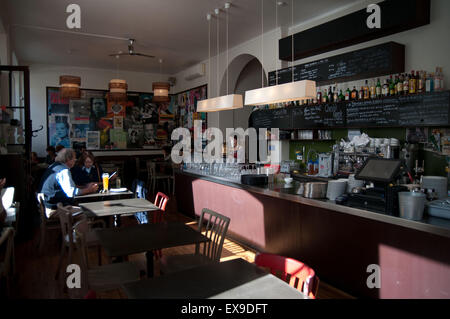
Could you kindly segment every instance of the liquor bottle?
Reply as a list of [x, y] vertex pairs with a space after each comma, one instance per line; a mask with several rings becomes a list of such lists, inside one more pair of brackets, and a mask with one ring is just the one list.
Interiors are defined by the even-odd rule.
[[403, 76], [404, 75], [400, 74], [397, 84], [397, 94], [399, 95], [403, 95], [404, 91], [403, 93], [403, 80], [404, 82]]
[[333, 87], [333, 93], [334, 91], [333, 96], [333, 102], [338, 102], [339, 100], [339, 95], [337, 90], [336, 87]]
[[346, 100], [346, 96], [344, 96], [342, 91], [341, 89], [338, 97], [338, 100], [341, 102]]
[[374, 99], [375, 97], [376, 99], [376, 90], [375, 81], [373, 80], [371, 81], [370, 92], [370, 98]]
[[365, 100], [370, 99], [370, 93], [369, 89], [368, 80], [365, 81], [364, 92], [364, 98]]
[[445, 85], [444, 80], [445, 80], [443, 71], [443, 67], [440, 67], [440, 79], [441, 79], [440, 83], [440, 87], [443, 92], [445, 89]]
[[404, 95], [408, 95], [409, 93], [409, 76], [406, 74], [405, 73], [403, 85], [403, 89]]
[[327, 103], [328, 99], [327, 89], [324, 89], [324, 94], [322, 96], [322, 103]]
[[388, 80], [386, 79], [385, 78], [384, 83], [382, 89], [382, 95], [383, 97], [387, 97], [389, 94], [389, 89]]
[[429, 73], [426, 82], [426, 92], [429, 93], [434, 92], [434, 75], [432, 72], [430, 75]]
[[320, 88], [317, 88], [317, 103], [320, 104], [322, 103], [322, 91], [321, 93]]
[[376, 97], [379, 98], [382, 96], [382, 89], [380, 80], [378, 77], [376, 88]]
[[424, 76], [425, 76], [424, 71], [420, 71], [419, 74], [417, 88], [417, 93], [424, 93], [425, 91], [425, 82], [426, 80]]
[[326, 102], [331, 103], [333, 102], [333, 94], [331, 86], [329, 87], [328, 96], [328, 101]]
[[398, 88], [399, 76], [397, 75], [395, 76], [394, 85], [394, 95], [397, 96], [398, 94]]
[[395, 94], [395, 83], [392, 77], [392, 75], [390, 76], [389, 85], [389, 96], [394, 96]]
[[355, 86], [354, 86], [353, 90], [351, 92], [351, 100], [353, 100], [353, 101], [358, 99], [358, 92]]
[[416, 86], [417, 84], [415, 75], [413, 70], [409, 79], [409, 94], [415, 94], [416, 92]]
[[351, 92], [349, 88], [347, 88], [345, 96], [345, 101], [350, 101], [351, 97]]
[[434, 77], [434, 91], [441, 91], [443, 88], [441, 86], [440, 67], [436, 67], [436, 71]]

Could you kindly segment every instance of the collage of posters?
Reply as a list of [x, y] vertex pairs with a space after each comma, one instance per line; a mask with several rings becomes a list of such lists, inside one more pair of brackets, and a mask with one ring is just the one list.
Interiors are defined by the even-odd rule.
[[206, 113], [196, 113], [196, 105], [198, 101], [207, 97], [206, 85], [201, 87], [171, 96], [170, 102], [158, 103], [152, 103], [153, 93], [127, 92], [127, 102], [119, 102], [109, 101], [107, 97], [107, 91], [82, 89], [80, 99], [60, 99], [58, 87], [47, 87], [48, 131], [48, 145], [53, 146], [61, 145], [65, 147], [94, 149], [129, 149], [142, 148], [159, 149], [165, 145], [171, 145], [171, 134], [174, 128], [181, 126], [193, 130], [193, 120], [198, 119], [204, 119], [204, 129], [206, 129]]

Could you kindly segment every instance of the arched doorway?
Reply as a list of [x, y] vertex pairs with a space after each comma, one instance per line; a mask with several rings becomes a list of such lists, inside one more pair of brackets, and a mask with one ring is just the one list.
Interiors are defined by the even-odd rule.
[[[228, 67], [228, 80], [226, 70], [222, 79], [220, 90], [220, 95], [235, 94], [241, 94], [245, 100], [245, 91], [262, 87], [262, 78], [263, 76], [264, 86], [267, 86], [267, 78], [265, 70], [262, 70], [262, 65], [257, 57], [249, 54], [242, 54], [232, 60]], [[252, 111], [252, 107], [248, 106], [244, 106], [244, 108], [236, 110], [220, 112], [220, 120], [219, 118], [220, 127], [224, 132], [226, 128], [236, 128], [240, 127], [244, 129], [248, 128], [248, 119]], [[262, 77], [262, 71], [264, 72]]]

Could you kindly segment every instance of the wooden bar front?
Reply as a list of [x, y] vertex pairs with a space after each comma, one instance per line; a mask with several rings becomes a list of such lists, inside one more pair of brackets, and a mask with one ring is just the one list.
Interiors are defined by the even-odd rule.
[[[256, 193], [250, 190], [209, 181], [180, 172], [176, 174], [176, 195], [178, 210], [189, 217], [199, 216], [203, 208], [208, 208], [230, 217], [229, 236], [259, 251], [285, 255], [302, 261], [311, 266], [322, 280], [357, 297], [382, 298], [450, 298], [450, 238], [353, 215]], [[374, 264], [380, 266], [381, 289], [369, 288], [367, 282], [373, 271], [368, 272], [367, 267]]]

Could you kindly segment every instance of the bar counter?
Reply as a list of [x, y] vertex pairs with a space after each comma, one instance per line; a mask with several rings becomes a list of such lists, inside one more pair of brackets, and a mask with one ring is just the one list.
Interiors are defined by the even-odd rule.
[[[176, 195], [178, 210], [188, 216], [193, 217], [200, 215], [202, 208], [208, 208], [230, 217], [231, 221], [228, 232], [229, 237], [257, 250], [287, 256], [301, 260], [315, 269], [319, 278], [357, 297], [384, 298], [450, 298], [450, 220], [425, 216], [422, 221], [413, 221], [389, 215], [335, 204], [333, 201], [309, 199], [296, 194], [300, 183], [294, 182], [288, 187], [283, 183], [260, 187], [244, 185], [239, 182], [220, 177], [201, 175], [186, 171], [175, 171]], [[367, 271], [367, 267], [373, 264], [380, 265], [381, 289], [369, 288], [367, 284], [368, 277], [373, 273]]]

